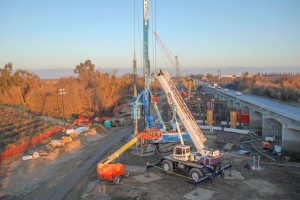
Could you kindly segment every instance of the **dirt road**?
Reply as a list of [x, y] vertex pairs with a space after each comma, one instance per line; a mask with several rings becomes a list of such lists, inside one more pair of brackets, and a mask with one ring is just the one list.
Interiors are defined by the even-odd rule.
[[[93, 144], [89, 148], [80, 158], [76, 158], [65, 165], [53, 176], [45, 182], [39, 187], [27, 195], [26, 195], [24, 199], [41, 199], [45, 200], [56, 199], [63, 199], [64, 197], [69, 191], [80, 179], [90, 168], [94, 168], [99, 160], [112, 146], [116, 144], [121, 140], [128, 137], [133, 131], [132, 127], [127, 127], [123, 129], [120, 129], [109, 136]], [[97, 149], [96, 152], [92, 150]]]

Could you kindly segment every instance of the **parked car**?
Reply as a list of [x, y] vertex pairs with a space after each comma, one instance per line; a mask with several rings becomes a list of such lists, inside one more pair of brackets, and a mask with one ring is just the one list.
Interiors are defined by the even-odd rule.
[[230, 91], [228, 89], [224, 89], [225, 93], [226, 92]]
[[239, 96], [243, 94], [242, 93], [238, 91], [235, 93], [235, 94]]

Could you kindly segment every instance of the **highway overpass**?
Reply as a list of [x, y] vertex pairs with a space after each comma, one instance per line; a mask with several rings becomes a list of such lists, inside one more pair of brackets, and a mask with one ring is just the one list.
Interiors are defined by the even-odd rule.
[[233, 109], [240, 110], [244, 113], [249, 113], [250, 117], [250, 128], [255, 129], [260, 129], [263, 136], [269, 136], [275, 134], [277, 140], [281, 139], [282, 143], [282, 147], [285, 152], [296, 153], [300, 153], [300, 108], [278, 101], [254, 95], [244, 94], [240, 94], [235, 91], [223, 88], [214, 88], [210, 86], [203, 83], [200, 84], [205, 92], [213, 94], [215, 98], [226, 102], [229, 109]]

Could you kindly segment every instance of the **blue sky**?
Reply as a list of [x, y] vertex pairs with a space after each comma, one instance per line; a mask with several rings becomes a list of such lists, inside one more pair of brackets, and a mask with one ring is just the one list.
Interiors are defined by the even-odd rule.
[[[156, 63], [154, 59], [154, 39], [151, 32], [155, 30], [174, 55], [178, 55], [181, 64], [186, 68], [199, 67], [221, 67], [242, 66], [249, 67], [300, 66], [300, 0], [165, 0], [150, 0], [150, 24], [149, 37], [150, 45], [149, 56], [152, 64], [158, 67], [170, 65], [157, 44], [156, 49]], [[56, 68], [74, 68], [79, 63], [89, 59], [98, 67], [102, 68], [109, 67], [119, 68], [132, 67], [132, 61], [134, 45], [134, 32], [138, 63], [141, 67], [142, 21], [142, 0], [135, 0], [138, 8], [134, 13], [134, 0], [87, 0], [83, 1], [73, 0], [0, 0], [0, 65], [1, 69], [7, 62], [12, 62], [15, 68], [37, 69]], [[136, 20], [134, 31], [134, 15]]]

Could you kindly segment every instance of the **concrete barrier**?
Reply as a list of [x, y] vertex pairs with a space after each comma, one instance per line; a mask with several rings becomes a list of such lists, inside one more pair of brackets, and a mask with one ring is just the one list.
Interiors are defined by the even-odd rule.
[[250, 131], [248, 130], [235, 129], [231, 128], [224, 128], [224, 131], [229, 132], [239, 133], [244, 134], [249, 134]]
[[200, 126], [199, 125], [200, 129], [207, 130], [212, 130], [210, 129], [215, 130], [222, 130], [222, 127], [213, 126], [209, 126], [201, 125]]

